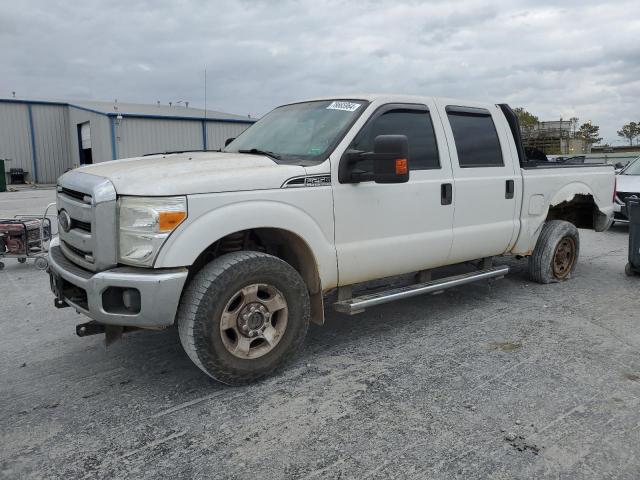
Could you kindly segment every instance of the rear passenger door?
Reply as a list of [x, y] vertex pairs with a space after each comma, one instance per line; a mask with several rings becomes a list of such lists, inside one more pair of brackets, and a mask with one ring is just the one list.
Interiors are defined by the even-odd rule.
[[454, 199], [453, 240], [449, 261], [453, 263], [501, 254], [508, 250], [517, 233], [517, 200], [520, 196], [519, 172], [514, 164], [509, 142], [504, 129], [499, 127], [505, 124], [502, 114], [497, 107], [489, 109], [472, 105], [453, 105], [445, 101], [438, 101], [438, 109], [442, 118], [449, 145], [454, 179]]

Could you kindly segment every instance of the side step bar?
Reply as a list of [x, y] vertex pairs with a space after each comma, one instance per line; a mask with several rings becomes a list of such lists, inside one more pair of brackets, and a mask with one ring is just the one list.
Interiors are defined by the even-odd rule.
[[500, 266], [449, 277], [423, 283], [414, 284], [396, 288], [336, 302], [333, 306], [336, 311], [352, 315], [363, 312], [367, 308], [397, 300], [416, 296], [429, 293], [434, 294], [440, 293], [447, 289], [466, 284], [486, 279], [498, 279], [503, 277], [509, 273], [509, 266]]

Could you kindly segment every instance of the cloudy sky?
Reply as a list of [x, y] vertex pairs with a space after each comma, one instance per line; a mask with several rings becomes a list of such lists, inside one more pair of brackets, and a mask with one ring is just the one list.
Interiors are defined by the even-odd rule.
[[543, 119], [578, 117], [600, 125], [606, 141], [615, 144], [625, 143], [615, 135], [622, 123], [640, 120], [640, 1], [532, 0], [490, 2], [485, 0], [418, 1], [384, 0], [333, 1], [311, 0], [292, 1], [116, 0], [105, 1], [0, 0], [0, 97], [10, 97], [13, 90], [21, 98], [90, 99], [144, 102], [189, 100], [193, 106], [204, 106], [204, 68], [208, 73], [208, 108], [258, 116], [281, 103], [315, 96], [357, 92], [392, 92], [456, 97], [523, 106]]

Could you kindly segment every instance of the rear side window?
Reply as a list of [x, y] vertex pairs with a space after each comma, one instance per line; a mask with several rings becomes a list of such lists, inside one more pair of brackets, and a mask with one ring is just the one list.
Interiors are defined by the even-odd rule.
[[350, 148], [368, 152], [373, 151], [375, 138], [380, 135], [390, 135], [395, 134], [407, 136], [409, 145], [409, 166], [413, 170], [436, 169], [440, 168], [439, 158], [435, 134], [429, 112], [424, 110], [400, 109], [394, 109], [384, 113], [365, 126], [355, 139]]
[[[478, 111], [472, 113], [466, 112], [464, 108], [447, 107], [448, 118], [453, 132], [460, 167], [464, 168], [479, 167], [497, 167], [504, 166], [501, 148], [496, 129], [488, 110], [476, 109]], [[486, 111], [486, 114], [480, 113]]]

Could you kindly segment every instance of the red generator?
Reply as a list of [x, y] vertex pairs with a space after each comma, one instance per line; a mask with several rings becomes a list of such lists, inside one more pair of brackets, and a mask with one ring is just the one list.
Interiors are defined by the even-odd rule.
[[[46, 251], [45, 247], [45, 243], [51, 239], [51, 221], [47, 218], [14, 218], [12, 219], [0, 219], [0, 259], [4, 258], [15, 258], [21, 263], [25, 263], [27, 258], [34, 257], [45, 258], [40, 256]], [[5, 267], [0, 261], [0, 269]]]

